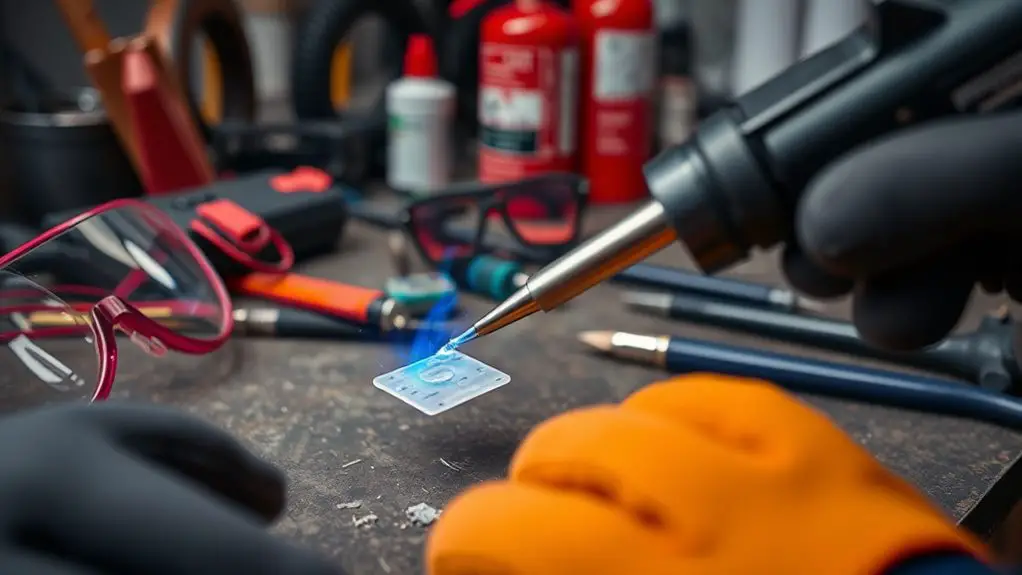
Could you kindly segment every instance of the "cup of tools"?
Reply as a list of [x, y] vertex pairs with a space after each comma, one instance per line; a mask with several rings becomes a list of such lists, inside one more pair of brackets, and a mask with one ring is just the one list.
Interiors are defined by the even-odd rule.
[[35, 102], [30, 105], [23, 102], [11, 102], [0, 108], [0, 144], [3, 148], [5, 179], [11, 190], [13, 206], [24, 223], [38, 225], [46, 214], [88, 208], [119, 197], [136, 197], [142, 195], [142, 186], [109, 123], [106, 115], [93, 90], [83, 90], [68, 97]]

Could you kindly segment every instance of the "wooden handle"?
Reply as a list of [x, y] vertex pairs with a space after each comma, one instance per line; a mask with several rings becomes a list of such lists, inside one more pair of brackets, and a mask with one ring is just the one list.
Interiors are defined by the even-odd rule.
[[106, 49], [111, 41], [111, 37], [105, 25], [99, 17], [91, 0], [55, 0], [57, 6], [60, 11], [83, 55], [93, 50]]

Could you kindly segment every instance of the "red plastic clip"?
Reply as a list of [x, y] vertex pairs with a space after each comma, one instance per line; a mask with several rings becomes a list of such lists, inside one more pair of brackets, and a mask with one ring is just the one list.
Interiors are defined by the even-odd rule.
[[[231, 258], [253, 271], [272, 273], [280, 273], [289, 270], [294, 262], [294, 253], [287, 241], [274, 229], [258, 216], [229, 200], [221, 199], [199, 205], [196, 209], [198, 217], [190, 223], [192, 230]], [[260, 254], [268, 245], [272, 245], [281, 257], [278, 262], [267, 262], [257, 259]]]
[[333, 178], [327, 173], [317, 168], [301, 166], [288, 173], [281, 174], [270, 179], [270, 187], [280, 193], [309, 192], [320, 193], [325, 191], [333, 185]]

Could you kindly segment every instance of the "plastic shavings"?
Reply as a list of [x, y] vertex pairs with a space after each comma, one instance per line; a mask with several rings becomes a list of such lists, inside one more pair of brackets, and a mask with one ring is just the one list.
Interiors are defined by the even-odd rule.
[[431, 525], [441, 515], [442, 511], [436, 509], [424, 503], [420, 503], [407, 508], [405, 512], [411, 524], [420, 527], [425, 527]]

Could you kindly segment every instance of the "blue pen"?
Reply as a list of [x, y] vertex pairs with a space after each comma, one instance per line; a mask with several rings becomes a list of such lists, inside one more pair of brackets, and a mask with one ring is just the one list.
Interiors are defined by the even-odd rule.
[[977, 420], [1022, 431], [1022, 402], [1006, 395], [947, 380], [878, 369], [860, 367], [704, 341], [667, 336], [651, 336], [609, 331], [579, 333], [579, 339], [588, 346], [609, 356], [657, 366], [673, 373], [710, 372], [768, 380], [793, 391]]

